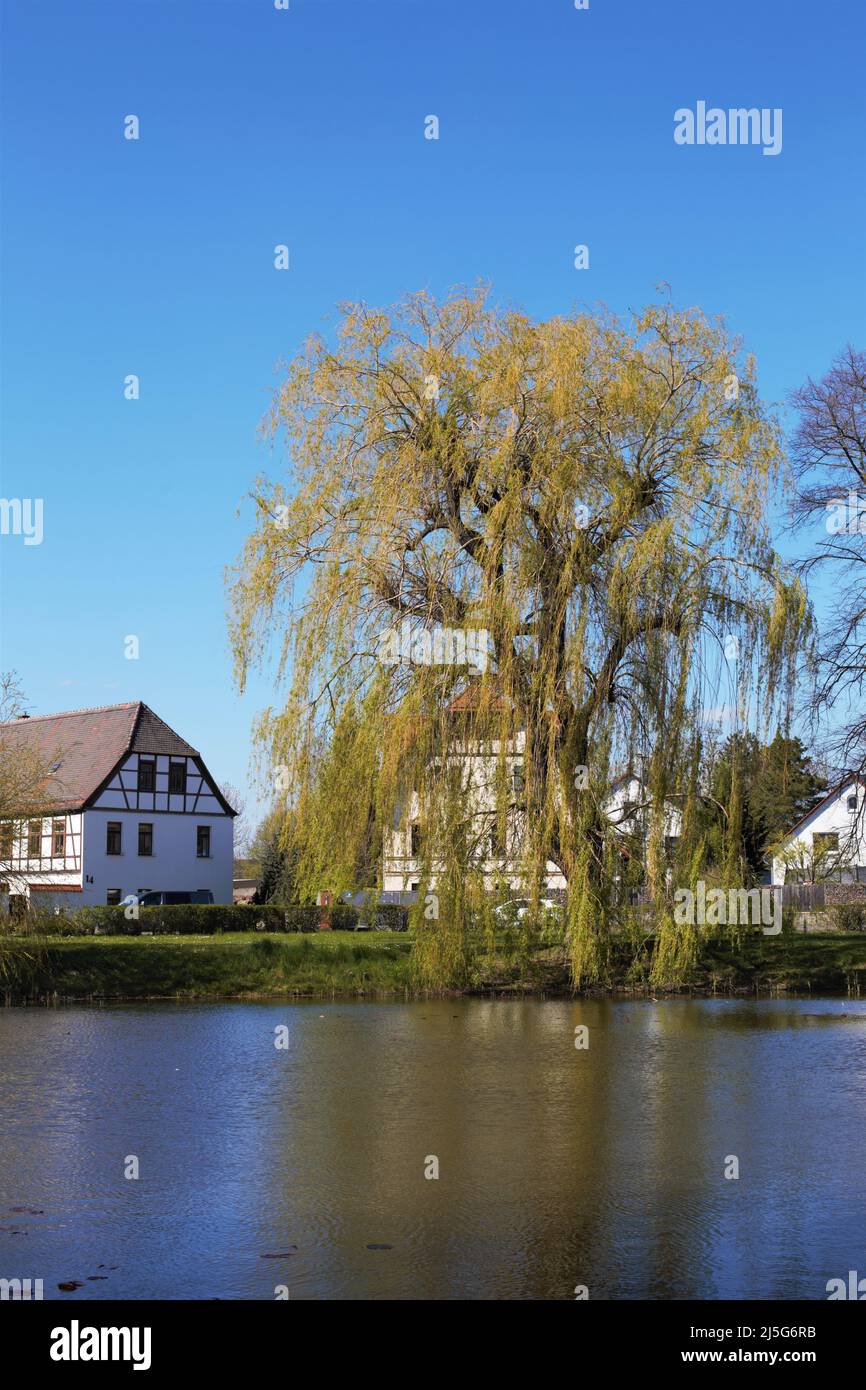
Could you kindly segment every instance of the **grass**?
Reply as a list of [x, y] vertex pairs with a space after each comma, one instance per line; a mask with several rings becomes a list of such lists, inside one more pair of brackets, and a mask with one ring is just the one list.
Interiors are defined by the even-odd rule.
[[[0, 990], [10, 1002], [27, 998], [94, 999], [202, 999], [258, 997], [378, 997], [412, 995], [411, 935], [379, 931], [358, 935], [339, 932], [289, 935], [231, 934], [212, 936], [25, 937], [0, 939]], [[750, 937], [737, 945], [722, 939], [705, 943], [698, 967], [678, 991], [699, 994], [833, 993], [866, 996], [866, 933], [835, 933]], [[570, 993], [563, 950], [551, 949], [539, 953], [528, 969], [502, 959], [481, 959], [476, 988], [490, 993]], [[615, 949], [611, 988], [639, 993], [650, 991], [648, 952], [635, 963], [631, 950]]]
[[702, 955], [701, 970], [707, 982], [717, 989], [749, 987], [759, 992], [781, 992], [866, 994], [866, 933], [829, 932], [746, 938], [737, 948], [728, 942], [708, 942]]
[[[404, 935], [387, 932], [369, 932], [360, 937], [323, 933], [280, 936], [240, 933], [215, 936], [165, 936], [71, 937], [44, 939], [33, 968], [27, 972], [25, 993], [32, 996], [57, 995], [63, 998], [209, 998], [272, 995], [371, 995], [406, 991], [409, 986], [409, 945]], [[9, 957], [27, 947], [12, 940], [5, 950]], [[13, 993], [21, 995], [23, 979]]]

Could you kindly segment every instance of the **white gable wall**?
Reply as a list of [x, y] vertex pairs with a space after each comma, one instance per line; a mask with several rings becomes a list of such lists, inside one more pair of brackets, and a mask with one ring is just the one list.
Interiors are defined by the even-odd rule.
[[[82, 900], [85, 905], [105, 905], [108, 889], [121, 889], [121, 897], [144, 891], [191, 891], [210, 888], [215, 902], [230, 904], [233, 900], [233, 819], [226, 814], [178, 813], [97, 809], [88, 809], [84, 814], [84, 878]], [[148, 856], [138, 855], [138, 827], [142, 822], [153, 826], [153, 854]], [[197, 828], [200, 824], [211, 827], [211, 854], [209, 858], [197, 857]], [[107, 853], [107, 829], [109, 821], [121, 824], [121, 851], [119, 855]]]
[[[212, 783], [205, 776], [195, 758], [163, 754], [129, 754], [84, 815], [84, 903], [105, 905], [108, 889], [121, 889], [121, 897], [145, 891], [192, 891], [209, 888], [217, 904], [233, 902], [233, 818], [225, 812]], [[138, 854], [139, 824], [153, 825], [153, 851], [151, 855]], [[154, 791], [139, 789], [141, 759], [155, 763]], [[183, 764], [185, 773], [185, 792], [169, 792], [170, 764]], [[197, 828], [206, 825], [211, 828], [210, 858], [197, 856]], [[108, 822], [121, 825], [121, 854], [108, 854]]]
[[[148, 754], [133, 754], [128, 756], [93, 803], [94, 807], [114, 810], [165, 811], [224, 816], [224, 811], [213, 786], [203, 774], [194, 758], [170, 756], [163, 754], [150, 756], [155, 765], [155, 792], [138, 791], [140, 757], [147, 762]], [[186, 777], [186, 792], [182, 795], [169, 793], [169, 766], [175, 764], [184, 764]]]
[[[233, 902], [233, 818], [224, 809], [211, 782], [205, 777], [195, 759], [155, 755], [155, 791], [139, 791], [139, 755], [129, 755], [88, 810], [42, 818], [41, 856], [29, 855], [28, 821], [16, 826], [12, 857], [0, 863], [0, 883], [8, 883], [9, 893], [32, 896], [39, 905], [73, 910], [80, 906], [105, 905], [109, 889], [119, 889], [121, 898], [143, 891], [181, 891], [210, 890], [216, 903]], [[183, 794], [169, 793], [169, 762], [184, 763], [186, 788]], [[138, 829], [141, 823], [152, 824], [152, 855], [138, 855]], [[121, 854], [107, 853], [108, 822], [121, 824]], [[210, 856], [198, 857], [198, 826], [210, 826]], [[65, 825], [64, 856], [54, 854], [54, 822]]]
[[[856, 879], [856, 867], [866, 867], [866, 817], [863, 813], [863, 802], [866, 791], [854, 777], [843, 784], [832, 798], [818, 806], [797, 830], [783, 842], [782, 850], [791, 849], [798, 845], [803, 845], [807, 853], [812, 851], [814, 834], [838, 833], [840, 853], [847, 862], [842, 876], [847, 882]], [[786, 871], [792, 877], [790, 864], [786, 864], [785, 859], [777, 855], [772, 862], [772, 883], [779, 884], [785, 883]], [[848, 799], [857, 796], [857, 810], [849, 808]]]
[[[651, 817], [651, 796], [640, 779], [634, 775], [620, 777], [613, 783], [610, 796], [605, 806], [605, 813], [617, 829], [626, 834], [636, 831], [641, 824], [648, 830]], [[671, 802], [665, 802], [662, 834], [666, 837], [677, 838], [681, 835], [682, 816], [678, 806]]]

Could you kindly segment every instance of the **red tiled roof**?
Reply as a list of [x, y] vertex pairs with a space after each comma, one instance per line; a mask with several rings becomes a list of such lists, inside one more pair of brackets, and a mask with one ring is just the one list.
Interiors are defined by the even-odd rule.
[[495, 685], [484, 686], [480, 680], [476, 680], [469, 683], [452, 699], [447, 707], [449, 713], [476, 712], [483, 704], [490, 709], [501, 709], [506, 707], [506, 700], [504, 696]]
[[44, 786], [45, 810], [79, 810], [110, 776], [119, 761], [129, 752], [159, 753], [198, 757], [197, 751], [182, 739], [142, 701], [19, 719], [0, 724], [0, 757], [14, 757], [29, 753], [50, 771]]

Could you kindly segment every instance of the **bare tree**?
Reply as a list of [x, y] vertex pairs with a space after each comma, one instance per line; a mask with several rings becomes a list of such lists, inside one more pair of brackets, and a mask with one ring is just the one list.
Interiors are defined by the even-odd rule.
[[235, 785], [227, 782], [222, 784], [220, 789], [225, 799], [236, 812], [233, 835], [234, 841], [234, 853], [236, 858], [242, 858], [246, 856], [249, 850], [251, 837], [251, 828], [247, 812], [246, 800]]
[[814, 552], [803, 564], [804, 572], [828, 568], [836, 596], [819, 645], [815, 709], [818, 714], [839, 716], [838, 732], [831, 739], [832, 752], [847, 769], [866, 771], [866, 715], [861, 707], [866, 673], [866, 353], [849, 345], [840, 353], [825, 376], [818, 383], [810, 379], [790, 397], [800, 415], [790, 446], [797, 486], [793, 512], [800, 526], [821, 520], [823, 528]]
[[14, 755], [6, 745], [3, 726], [21, 718], [26, 714], [25, 699], [18, 675], [14, 671], [0, 672], [0, 821], [38, 813], [44, 805], [46, 785], [49, 775], [50, 761], [36, 749], [16, 747]]

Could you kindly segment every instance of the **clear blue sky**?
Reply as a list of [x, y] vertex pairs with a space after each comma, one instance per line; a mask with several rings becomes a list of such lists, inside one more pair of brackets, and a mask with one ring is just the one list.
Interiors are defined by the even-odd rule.
[[[250, 515], [242, 503], [256, 471], [278, 466], [255, 433], [277, 378], [276, 367], [347, 298], [390, 303], [407, 290], [489, 280], [497, 296], [542, 317], [601, 299], [620, 312], [647, 302], [664, 279], [678, 302], [722, 314], [756, 354], [762, 391], [772, 401], [827, 365], [846, 340], [862, 341], [864, 318], [864, 15], [862, 0], [727, 0], [595, 0], [581, 13], [567, 0], [292, 0], [288, 13], [257, 0], [4, 0], [3, 15], [2, 197], [2, 496], [44, 498], [44, 543], [0, 537], [3, 585], [2, 666], [17, 668], [35, 713], [141, 698], [200, 749], [218, 778], [247, 785], [250, 719], [275, 696], [270, 679], [257, 679], [242, 702], [232, 687], [222, 570], [236, 556]], [[697, 103], [783, 108], [783, 152], [768, 158], [756, 147], [678, 147], [673, 140], [673, 111]], [[573, 269], [574, 244], [589, 244], [590, 270]], [[272, 268], [276, 243], [290, 246], [290, 271]], [[141, 400], [125, 401], [122, 381], [140, 375]], [[140, 140], [122, 138], [126, 115], [140, 117]], [[424, 116], [439, 116], [440, 140], [424, 140]], [[140, 660], [124, 659], [125, 635], [140, 637]]]

